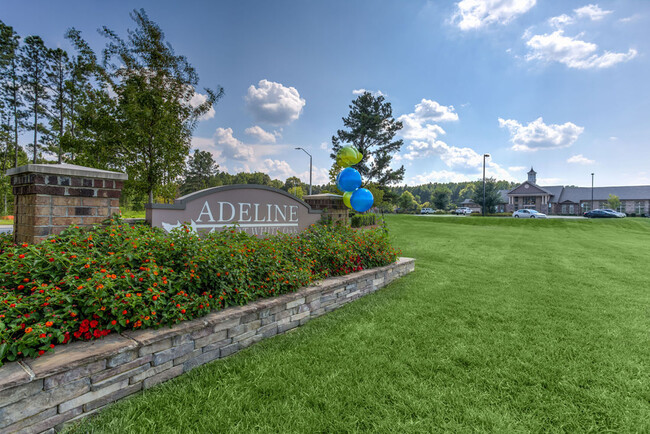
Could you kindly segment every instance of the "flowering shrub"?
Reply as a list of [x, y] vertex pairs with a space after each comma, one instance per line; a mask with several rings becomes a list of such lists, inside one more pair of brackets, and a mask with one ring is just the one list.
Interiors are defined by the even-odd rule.
[[217, 232], [201, 238], [184, 226], [169, 233], [143, 225], [128, 226], [117, 220], [106, 226], [88, 230], [72, 228], [37, 245], [14, 245], [4, 241], [0, 246], [0, 361], [41, 355], [58, 345], [74, 340], [88, 340], [129, 329], [167, 326], [204, 315], [210, 311], [233, 305], [243, 305], [254, 299], [292, 292], [314, 280], [389, 264], [396, 260], [397, 252], [390, 245], [384, 232], [379, 230], [356, 230], [340, 227], [314, 226], [298, 235], [280, 235], [259, 239], [237, 231]]

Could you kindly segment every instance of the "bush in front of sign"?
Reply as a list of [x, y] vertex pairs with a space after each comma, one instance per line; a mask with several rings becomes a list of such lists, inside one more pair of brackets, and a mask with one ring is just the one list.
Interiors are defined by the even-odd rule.
[[211, 311], [234, 305], [243, 305], [252, 300], [294, 291], [318, 279], [388, 264], [396, 260], [397, 254], [382, 230], [361, 230], [332, 226], [314, 226], [297, 235], [279, 235], [261, 239], [236, 231], [217, 232], [201, 238], [187, 227], [181, 227], [168, 234], [144, 225], [128, 226], [118, 220], [92, 230], [84, 230], [74, 227], [37, 245], [12, 245], [3, 242], [0, 254], [0, 362], [41, 355], [59, 345], [75, 340], [90, 340], [124, 330], [167, 326], [204, 315]]

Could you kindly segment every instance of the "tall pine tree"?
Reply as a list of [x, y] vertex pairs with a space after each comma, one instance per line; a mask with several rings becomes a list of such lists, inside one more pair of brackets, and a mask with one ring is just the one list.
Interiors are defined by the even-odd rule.
[[67, 110], [68, 90], [67, 84], [70, 78], [70, 71], [71, 67], [68, 55], [63, 49], [57, 48], [49, 52], [50, 64], [47, 73], [47, 85], [52, 102], [49, 113], [50, 128], [48, 138], [48, 151], [58, 156], [58, 163], [62, 164], [62, 147], [66, 130], [66, 126], [69, 122], [69, 118]]
[[[0, 98], [6, 111], [6, 124], [4, 128], [10, 131], [10, 136], [13, 146], [10, 147], [7, 142], [7, 154], [12, 147], [14, 154], [14, 167], [18, 167], [19, 155], [19, 151], [18, 138], [21, 130], [24, 126], [23, 121], [25, 117], [20, 91], [19, 50], [20, 38], [15, 32], [12, 27], [7, 25], [0, 21], [0, 73], [1, 91]], [[5, 167], [3, 166], [3, 174]]]
[[20, 63], [23, 71], [21, 87], [23, 92], [22, 94], [26, 104], [26, 111], [31, 120], [27, 124], [27, 130], [33, 131], [33, 142], [31, 145], [33, 153], [33, 163], [37, 163], [37, 157], [39, 145], [38, 139], [39, 133], [43, 134], [47, 134], [48, 130], [43, 122], [46, 118], [47, 102], [50, 98], [46, 90], [47, 72], [50, 58], [48, 50], [40, 37], [31, 35], [25, 38], [23, 45], [20, 50]]
[[332, 149], [331, 158], [335, 160], [340, 147], [351, 145], [358, 149], [363, 155], [362, 161], [355, 166], [368, 182], [375, 181], [381, 188], [399, 182], [403, 179], [405, 170], [403, 166], [395, 170], [389, 167], [394, 154], [399, 151], [403, 143], [402, 139], [394, 140], [396, 134], [402, 127], [402, 123], [393, 118], [391, 105], [382, 95], [374, 96], [370, 92], [365, 92], [350, 104], [350, 112], [348, 116], [342, 119], [345, 129], [338, 130], [336, 135], [332, 137]]

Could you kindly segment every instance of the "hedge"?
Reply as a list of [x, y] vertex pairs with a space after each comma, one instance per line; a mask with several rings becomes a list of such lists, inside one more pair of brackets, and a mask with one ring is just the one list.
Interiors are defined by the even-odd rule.
[[233, 230], [213, 233], [201, 239], [187, 227], [176, 228], [171, 234], [143, 225], [130, 226], [117, 219], [108, 225], [88, 230], [72, 227], [61, 234], [36, 245], [12, 245], [4, 237], [0, 240], [0, 364], [23, 357], [37, 357], [57, 346], [76, 340], [90, 340], [127, 329], [156, 328], [195, 318], [232, 305], [242, 305], [256, 299], [291, 292], [322, 278], [385, 265], [395, 261], [398, 254], [382, 230], [359, 231], [339, 226], [314, 226], [298, 235], [279, 235], [261, 239]]
[[356, 228], [367, 226], [371, 226], [376, 224], [376, 214], [356, 214], [351, 217], [351, 227]]

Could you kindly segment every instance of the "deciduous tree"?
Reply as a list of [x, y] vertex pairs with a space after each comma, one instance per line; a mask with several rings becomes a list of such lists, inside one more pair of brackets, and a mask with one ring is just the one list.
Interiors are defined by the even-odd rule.
[[472, 199], [475, 203], [480, 205], [482, 210], [484, 204], [485, 206], [485, 213], [492, 213], [496, 211], [496, 206], [501, 200], [501, 196], [497, 188], [496, 182], [494, 178], [487, 178], [485, 182], [485, 205], [483, 202], [483, 186], [482, 181], [477, 181], [474, 193]]
[[198, 119], [207, 112], [223, 94], [223, 89], [219, 87], [216, 91], [204, 89], [206, 95], [205, 102], [194, 106], [191, 101], [195, 94], [199, 79], [195, 70], [184, 56], [177, 55], [166, 40], [162, 29], [146, 15], [143, 9], [130, 14], [137, 28], [128, 31], [128, 37], [124, 39], [111, 29], [103, 27], [101, 32], [108, 40], [104, 53], [102, 69], [109, 87], [117, 96], [116, 113], [120, 136], [114, 143], [116, 153], [120, 155], [129, 177], [129, 183], [136, 190], [148, 193], [150, 202], [152, 202], [154, 189], [163, 184], [165, 177], [177, 177], [182, 175], [190, 147], [190, 141]]

